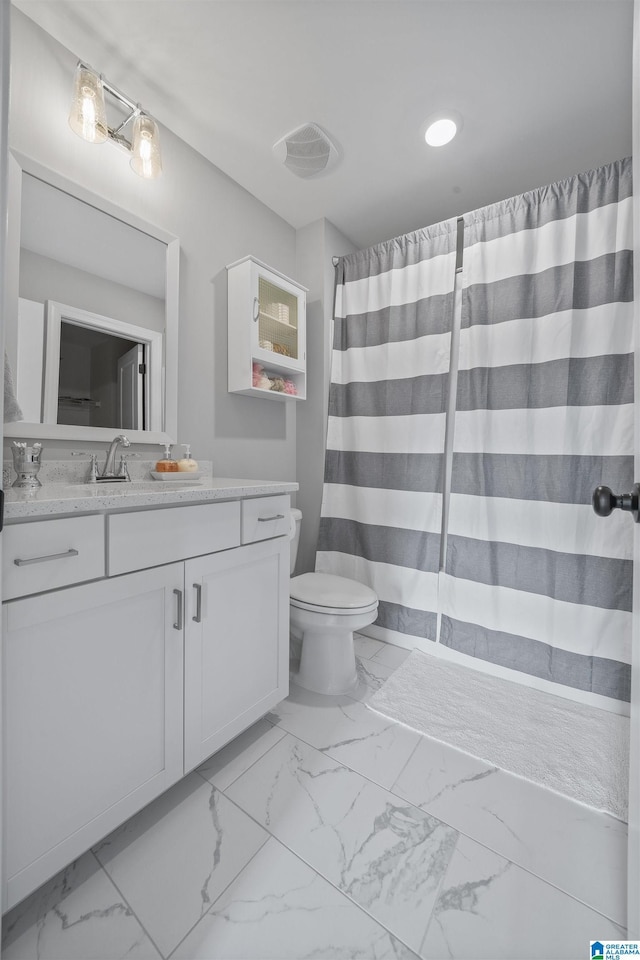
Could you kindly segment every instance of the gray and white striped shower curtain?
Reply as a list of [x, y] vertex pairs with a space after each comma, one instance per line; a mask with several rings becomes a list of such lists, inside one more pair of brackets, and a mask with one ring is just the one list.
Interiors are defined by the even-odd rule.
[[324, 491], [316, 569], [356, 579], [371, 585], [380, 598], [378, 626], [420, 638], [436, 638], [442, 503], [442, 477], [456, 254], [456, 220], [452, 220], [341, 259], [338, 270]]
[[593, 489], [602, 482], [625, 493], [633, 484], [633, 366], [632, 187], [630, 158], [478, 211], [465, 217], [461, 332], [446, 570], [441, 579], [441, 642], [462, 652], [550, 681], [623, 700], [629, 699], [632, 580], [632, 524], [619, 511], [605, 522], [594, 515], [590, 503]]
[[[382, 600], [378, 626], [404, 635], [411, 646], [434, 649], [425, 639], [531, 677], [621, 700], [629, 699], [631, 615], [632, 523], [619, 513], [602, 522], [591, 510], [591, 492], [601, 482], [626, 493], [633, 481], [633, 334], [631, 160], [624, 160], [465, 215], [456, 411], [448, 411], [454, 434], [445, 564], [439, 567], [446, 390], [455, 269], [455, 221], [344, 259], [340, 263], [325, 484], [317, 568], [369, 582]], [[417, 238], [446, 245], [425, 253], [424, 283], [417, 297], [409, 279], [416, 267]], [[401, 266], [408, 249], [415, 259]]]

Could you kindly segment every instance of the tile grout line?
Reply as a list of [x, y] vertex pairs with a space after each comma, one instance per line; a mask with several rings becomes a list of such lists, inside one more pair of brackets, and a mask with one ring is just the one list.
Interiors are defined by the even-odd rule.
[[[506, 856], [486, 843], [469, 834], [440, 817], [432, 813], [424, 806], [415, 802], [394, 789], [401, 774], [396, 777], [391, 788], [377, 782], [370, 777], [351, 767], [343, 759], [339, 760], [324, 750], [321, 750], [299, 736], [285, 729], [287, 734], [321, 755], [325, 756], [376, 786], [391, 794], [400, 801], [420, 810], [441, 824], [455, 830], [459, 836], [463, 836], [476, 843], [542, 882], [555, 889], [623, 929], [626, 929], [620, 922], [604, 913], [599, 909], [537, 874], [533, 870], [522, 865]], [[405, 764], [403, 770], [419, 746], [419, 740], [413, 749], [410, 757]], [[422, 739], [432, 739], [423, 734], [418, 734]]]
[[[267, 835], [259, 847], [250, 858], [240, 869], [236, 875], [228, 882], [224, 888], [208, 908], [194, 924], [190, 928], [170, 952], [164, 960], [169, 960], [175, 953], [183, 942], [212, 911], [216, 904], [229, 888], [235, 882], [273, 836], [263, 827], [262, 828]], [[234, 802], [222, 792], [224, 791], [219, 791], [230, 803]], [[247, 816], [249, 816], [242, 808], [238, 808]], [[218, 790], [208, 781], [207, 781], [212, 788]]]
[[389, 929], [379, 918], [375, 917], [361, 904], [356, 901], [347, 893], [326, 877], [310, 864], [299, 854], [295, 851], [287, 846], [283, 841], [272, 835], [273, 839], [285, 849], [311, 870], [319, 877], [327, 883], [358, 910], [363, 913], [368, 917], [378, 926], [403, 945], [413, 954], [417, 955], [416, 951], [407, 944], [404, 939]]
[[[421, 956], [415, 950], [407, 945], [404, 940], [382, 923], [378, 918], [373, 916], [368, 910], [352, 898], [332, 881], [310, 864], [299, 854], [276, 836], [263, 824], [258, 821], [235, 800], [227, 795], [224, 791], [220, 791], [243, 813], [258, 825], [268, 832], [270, 837], [274, 839], [321, 877], [398, 941], [403, 943], [412, 953]], [[397, 794], [393, 794], [388, 788], [355, 770], [320, 750], [316, 747], [292, 733], [285, 731], [287, 736], [303, 744], [316, 753], [321, 757], [327, 757], [350, 772], [355, 774], [365, 781], [392, 795], [396, 799], [425, 814], [442, 826], [448, 827], [456, 833], [456, 839], [451, 856], [453, 856], [461, 835], [460, 831], [424, 810], [419, 806]], [[439, 890], [450, 863], [449, 860], [438, 888]], [[271, 747], [267, 753], [281, 742], [283, 738]], [[233, 783], [238, 782], [240, 775]], [[435, 908], [436, 898], [432, 912]], [[426, 936], [427, 924], [424, 936]]]
[[[142, 928], [149, 938], [162, 960], [167, 960], [177, 949], [180, 944], [198, 924], [210, 911], [211, 907], [218, 901], [218, 897], [179, 941], [166, 956], [162, 952], [141, 921], [107, 870], [101, 863], [92, 849], [91, 852], [96, 860], [131, 911]], [[224, 888], [220, 895], [225, 892], [229, 885], [235, 881], [248, 863], [250, 863], [265, 844], [271, 835], [262, 825], [255, 821], [256, 823], [267, 836], [263, 839], [258, 848], [246, 863], [241, 866], [238, 871], [229, 881]], [[239, 809], [246, 816], [251, 816], [236, 804], [222, 791], [200, 774], [198, 775], [209, 788], [221, 794], [230, 803]], [[199, 773], [195, 769], [192, 773]]]
[[264, 718], [274, 728], [282, 732], [282, 736], [274, 743], [262, 754], [258, 757], [244, 770], [240, 773], [223, 789], [219, 787], [209, 779], [197, 768], [193, 772], [197, 773], [205, 782], [214, 787], [223, 793], [230, 787], [237, 782], [237, 780], [250, 770], [278, 744], [288, 732], [282, 728], [280, 728], [275, 724], [271, 723], [265, 716]]
[[383, 662], [385, 661], [379, 658], [381, 654], [385, 653], [388, 647], [402, 651], [406, 654], [400, 663], [393, 665], [393, 669], [398, 669], [405, 661], [413, 651], [408, 648], [386, 643], [382, 641], [385, 645], [373, 655], [370, 659], [387, 666], [391, 666], [390, 664]]
[[106, 876], [111, 885], [114, 887], [120, 897], [140, 926], [143, 931], [162, 960], [168, 960], [159, 948], [155, 940], [145, 926], [115, 881], [100, 861], [95, 853], [93, 848], [90, 848], [90, 852], [95, 861]]
[[[360, 658], [365, 660], [372, 661], [375, 654], [371, 656], [366, 656], [362, 651], [354, 650], [356, 657], [360, 657]], [[378, 652], [380, 651], [376, 651], [376, 653]]]
[[456, 831], [459, 838], [463, 837], [477, 844], [503, 860], [564, 895], [618, 926], [622, 929], [626, 929], [620, 921], [610, 916], [590, 903], [568, 891], [546, 878], [539, 875], [532, 869], [514, 860], [488, 844], [455, 825], [430, 812], [426, 805], [418, 804], [399, 793], [393, 793], [397, 798], [421, 810], [429, 816]]
[[462, 834], [457, 830], [457, 837], [448, 863], [446, 868], [443, 872], [438, 886], [436, 895], [434, 899], [433, 906], [426, 924], [418, 952], [421, 960], [430, 960], [426, 958], [423, 952], [428, 933], [435, 916], [437, 906], [444, 888], [445, 880], [448, 875], [451, 865], [459, 844]]
[[[269, 834], [268, 839], [272, 839], [290, 853], [321, 879], [328, 884], [343, 897], [396, 940], [417, 956], [416, 951], [407, 944], [402, 938], [392, 931], [383, 923], [375, 917], [361, 904], [356, 901], [343, 890], [306, 860], [303, 856], [289, 846], [249, 813], [236, 801], [224, 794], [226, 798], [255, 823]], [[264, 847], [264, 843], [260, 849]]]
[[[394, 796], [415, 807], [454, 830], [461, 836], [463, 836], [530, 875], [584, 906], [620, 927], [624, 927], [618, 920], [609, 916], [601, 910], [577, 896], [564, 889], [546, 878], [539, 875], [532, 869], [508, 857], [503, 853], [457, 826], [437, 815], [430, 812], [428, 805], [429, 801], [425, 804], [418, 804], [402, 793], [391, 790]], [[424, 735], [420, 735], [425, 739], [433, 739]], [[395, 788], [399, 776], [394, 783]], [[502, 768], [494, 768], [499, 770]]]
[[406, 799], [408, 803], [409, 802], [407, 798], [401, 797], [400, 793], [395, 793], [395, 788], [400, 778], [406, 769], [408, 765], [413, 758], [420, 745], [421, 740], [418, 740], [415, 745], [410, 755], [400, 771], [393, 782], [390, 788], [390, 792], [402, 799]]
[[[286, 734], [293, 737], [303, 743], [323, 756], [328, 757], [335, 762], [361, 777], [379, 788], [391, 793], [393, 792], [389, 787], [374, 780], [371, 777], [352, 767], [342, 759], [338, 759], [328, 752], [331, 747], [325, 748], [319, 748], [305, 740], [297, 734], [290, 732], [286, 727], [282, 727]], [[397, 797], [415, 807], [419, 806], [396, 794]], [[412, 749], [412, 755], [418, 745], [419, 741]], [[391, 721], [392, 725], [397, 725], [395, 721]], [[356, 703], [362, 703], [362, 701], [352, 701]], [[273, 725], [278, 727], [278, 723]], [[433, 819], [440, 819], [436, 817]]]

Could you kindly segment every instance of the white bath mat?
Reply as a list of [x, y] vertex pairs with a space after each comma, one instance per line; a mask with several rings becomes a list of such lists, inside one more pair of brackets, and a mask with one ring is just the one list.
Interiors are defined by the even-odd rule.
[[497, 767], [542, 785], [626, 821], [628, 795], [629, 718], [581, 704], [419, 652], [414, 651], [367, 703], [371, 709]]

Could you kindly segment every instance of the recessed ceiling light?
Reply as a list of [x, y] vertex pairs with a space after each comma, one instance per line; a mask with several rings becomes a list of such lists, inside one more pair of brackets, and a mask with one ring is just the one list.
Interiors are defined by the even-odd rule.
[[463, 124], [462, 117], [456, 110], [446, 109], [430, 115], [424, 122], [421, 128], [421, 132], [427, 144], [434, 147], [442, 146], [451, 141], [462, 128]]
[[451, 141], [455, 136], [457, 132], [457, 124], [453, 119], [447, 118], [442, 118], [431, 123], [428, 127], [425, 133], [425, 140], [428, 145], [433, 146], [441, 146]]

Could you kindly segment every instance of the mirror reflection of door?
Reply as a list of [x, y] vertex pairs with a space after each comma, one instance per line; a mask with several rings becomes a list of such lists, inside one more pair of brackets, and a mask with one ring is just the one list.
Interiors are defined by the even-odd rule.
[[144, 344], [135, 343], [125, 354], [118, 358], [117, 382], [118, 386], [118, 406], [119, 428], [124, 429], [145, 429], [144, 416], [145, 375]]
[[63, 321], [60, 330], [60, 354], [57, 422], [70, 425], [101, 427], [117, 427], [121, 429], [144, 429], [144, 399], [146, 387], [145, 358], [144, 345], [106, 332]]

